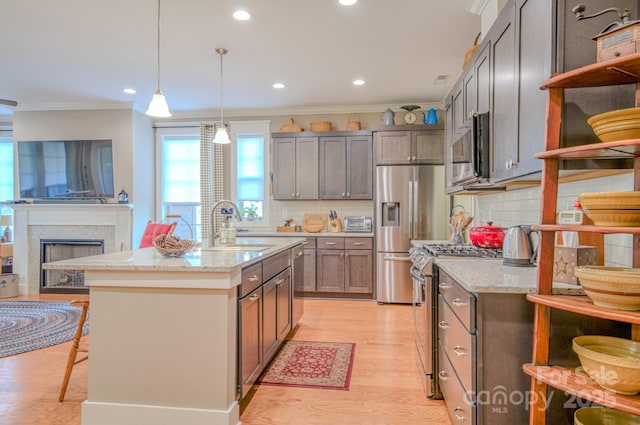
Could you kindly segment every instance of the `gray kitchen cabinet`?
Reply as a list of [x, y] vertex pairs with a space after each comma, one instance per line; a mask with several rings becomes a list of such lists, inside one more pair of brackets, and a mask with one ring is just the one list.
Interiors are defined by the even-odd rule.
[[319, 166], [320, 172], [319, 199], [373, 199], [373, 151], [371, 134], [362, 136], [336, 136], [320, 137], [319, 144]]
[[303, 243], [304, 249], [304, 282], [302, 286], [303, 292], [316, 292], [316, 237], [307, 237], [306, 243]]
[[317, 242], [317, 280], [316, 291], [320, 293], [324, 292], [337, 293], [364, 294], [373, 294], [373, 248], [372, 238], [360, 238], [318, 237]]
[[283, 271], [268, 281], [264, 283], [263, 288], [263, 358], [265, 364], [269, 362], [275, 354], [286, 336], [291, 329], [291, 310], [290, 305], [292, 301], [292, 293], [290, 268], [288, 268]]
[[442, 124], [427, 126], [430, 128], [418, 129], [414, 126], [384, 126], [384, 130], [374, 131], [375, 159], [376, 165], [397, 164], [443, 164], [444, 160], [444, 133]]
[[318, 137], [273, 137], [273, 161], [274, 187], [273, 198], [279, 200], [309, 200], [318, 199], [318, 184], [319, 180], [318, 165]]

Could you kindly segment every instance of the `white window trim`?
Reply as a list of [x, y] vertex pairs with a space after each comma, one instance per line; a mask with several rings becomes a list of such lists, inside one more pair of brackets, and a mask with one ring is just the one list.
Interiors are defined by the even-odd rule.
[[265, 197], [263, 207], [263, 221], [244, 221], [238, 224], [238, 227], [245, 228], [269, 230], [271, 226], [270, 209], [270, 200], [271, 196], [270, 189], [270, 151], [269, 147], [270, 135], [270, 120], [257, 120], [253, 121], [229, 121], [231, 143], [230, 160], [229, 169], [231, 178], [229, 184], [229, 188], [232, 200], [237, 203], [237, 135], [261, 135], [264, 139], [264, 180], [265, 184], [264, 189]]

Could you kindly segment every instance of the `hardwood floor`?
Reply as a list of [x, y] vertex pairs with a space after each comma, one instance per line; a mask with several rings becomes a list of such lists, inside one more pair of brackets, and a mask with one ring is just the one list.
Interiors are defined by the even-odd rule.
[[[243, 425], [290, 424], [302, 425], [343, 424], [382, 425], [409, 424], [450, 425], [443, 401], [426, 399], [422, 388], [415, 356], [411, 307], [403, 305], [380, 305], [371, 301], [307, 300], [305, 302], [305, 313], [297, 330], [292, 338], [298, 340], [348, 342], [356, 343], [350, 391], [268, 386], [255, 386], [250, 395], [249, 402], [242, 405], [241, 421]], [[88, 362], [79, 363], [74, 369], [64, 403], [57, 400], [70, 342], [39, 350], [0, 359], [0, 425], [44, 424], [51, 425], [80, 425], [81, 402], [86, 399]], [[11, 298], [14, 299], [68, 300], [85, 298], [85, 296], [51, 295]]]

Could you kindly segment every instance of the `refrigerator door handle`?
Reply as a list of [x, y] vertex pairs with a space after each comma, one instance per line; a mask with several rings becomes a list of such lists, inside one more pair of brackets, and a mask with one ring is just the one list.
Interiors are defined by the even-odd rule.
[[389, 256], [385, 256], [382, 258], [386, 261], [392, 261], [407, 262], [411, 262], [411, 261], [410, 257], [406, 256], [405, 257]]
[[409, 210], [409, 238], [411, 239], [415, 239], [414, 230], [414, 214], [413, 210], [414, 210], [413, 187], [414, 182], [413, 180], [409, 180], [409, 206], [408, 204]]
[[[414, 231], [412, 235], [412, 239], [418, 239], [420, 235], [418, 235], [418, 231], [420, 227], [418, 223], [419, 215], [418, 207], [419, 205], [418, 192], [419, 194], [419, 180], [416, 178], [414, 173], [413, 190], [411, 194], [412, 203], [413, 207], [411, 214], [412, 215], [411, 220], [413, 224], [413, 229]], [[414, 172], [417, 173], [417, 170]]]

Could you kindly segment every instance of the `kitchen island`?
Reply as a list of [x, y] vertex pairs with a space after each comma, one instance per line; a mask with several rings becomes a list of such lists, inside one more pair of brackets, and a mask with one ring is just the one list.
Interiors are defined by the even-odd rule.
[[237, 400], [238, 290], [242, 277], [242, 270], [303, 243], [305, 238], [237, 238], [238, 247], [208, 249], [197, 248], [181, 257], [164, 258], [153, 248], [58, 261], [43, 265], [48, 269], [84, 269], [86, 283], [90, 288], [90, 350], [88, 396], [82, 407], [82, 425], [132, 425], [147, 424], [232, 425], [239, 424], [239, 408]]

